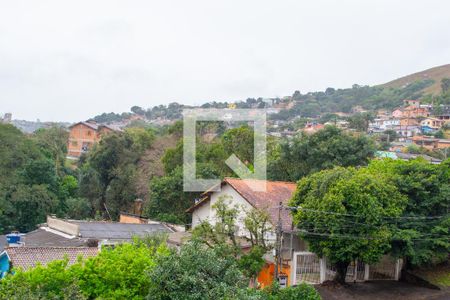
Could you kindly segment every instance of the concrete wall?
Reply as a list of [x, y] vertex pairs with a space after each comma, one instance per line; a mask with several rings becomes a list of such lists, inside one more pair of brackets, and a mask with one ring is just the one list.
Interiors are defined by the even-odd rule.
[[77, 236], [79, 235], [79, 226], [75, 224], [70, 223], [66, 221], [48, 216], [47, 217], [47, 224], [49, 228], [60, 231], [67, 234]]

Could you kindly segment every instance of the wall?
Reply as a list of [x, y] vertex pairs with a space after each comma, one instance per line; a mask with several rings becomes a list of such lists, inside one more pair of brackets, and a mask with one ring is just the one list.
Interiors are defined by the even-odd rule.
[[87, 126], [83, 124], [78, 124], [70, 128], [68, 147], [68, 156], [79, 157], [84, 151], [82, 150], [83, 144], [88, 145], [88, 149], [92, 147], [94, 143], [98, 141], [99, 137], [96, 130]]
[[52, 229], [57, 230], [70, 235], [78, 236], [79, 232], [79, 226], [75, 224], [70, 223], [63, 220], [47, 216], [47, 225]]

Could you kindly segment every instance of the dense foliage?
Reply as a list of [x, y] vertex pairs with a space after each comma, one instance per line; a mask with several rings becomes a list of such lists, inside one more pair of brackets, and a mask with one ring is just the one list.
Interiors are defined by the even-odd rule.
[[121, 244], [112, 249], [104, 248], [97, 256], [83, 260], [81, 259], [74, 265], [68, 267], [68, 260], [55, 261], [46, 266], [38, 266], [28, 271], [15, 270], [15, 275], [9, 275], [0, 281], [0, 299], [122, 299], [144, 299], [148, 293], [151, 282], [146, 272], [154, 267], [156, 255], [165, 256], [168, 250], [163, 244], [159, 246], [152, 243], [148, 243], [144, 241], [138, 241], [134, 244]]
[[394, 255], [406, 258], [410, 265], [421, 265], [440, 262], [446, 259], [450, 249], [450, 244], [448, 239], [450, 220], [448, 209], [450, 205], [450, 191], [449, 160], [437, 166], [421, 160], [406, 162], [400, 161], [385, 160], [374, 161], [366, 168], [337, 168], [316, 173], [306, 177], [299, 181], [296, 192], [290, 204], [298, 208], [294, 211], [294, 219], [302, 235], [309, 243], [311, 250], [331, 260], [338, 270], [338, 280], [343, 281], [348, 263], [356, 259], [366, 262], [375, 262], [384, 254], [390, 252]]
[[332, 126], [326, 126], [325, 129], [319, 131], [311, 135], [303, 135], [295, 138], [291, 141], [284, 142], [278, 150], [269, 155], [268, 168], [268, 178], [276, 180], [296, 181], [306, 175], [325, 169], [329, 169], [338, 166], [355, 166], [366, 165], [375, 152], [375, 145], [369, 138], [363, 135], [352, 135]]
[[75, 197], [77, 183], [72, 170], [66, 167], [65, 162], [67, 132], [60, 128], [42, 129], [30, 136], [22, 134], [17, 128], [10, 125], [0, 124], [0, 233], [6, 233], [13, 230], [28, 231], [34, 229], [37, 224], [45, 222], [45, 216], [51, 213], [63, 216], [68, 215], [67, 201]]

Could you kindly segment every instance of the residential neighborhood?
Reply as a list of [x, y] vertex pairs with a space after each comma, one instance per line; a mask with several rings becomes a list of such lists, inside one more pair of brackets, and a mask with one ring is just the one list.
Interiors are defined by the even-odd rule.
[[170, 1], [0, 1], [0, 300], [379, 300], [450, 300], [450, 38], [450, 2], [442, 0], [378, 1], [373, 0], [269, 1], [260, 0]]

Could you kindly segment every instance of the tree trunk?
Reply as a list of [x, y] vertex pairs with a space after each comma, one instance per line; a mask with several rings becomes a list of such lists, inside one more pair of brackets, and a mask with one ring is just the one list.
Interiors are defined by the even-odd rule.
[[346, 275], [349, 262], [338, 262], [335, 264], [336, 270], [336, 274], [334, 280], [339, 283], [343, 285], [345, 284]]

